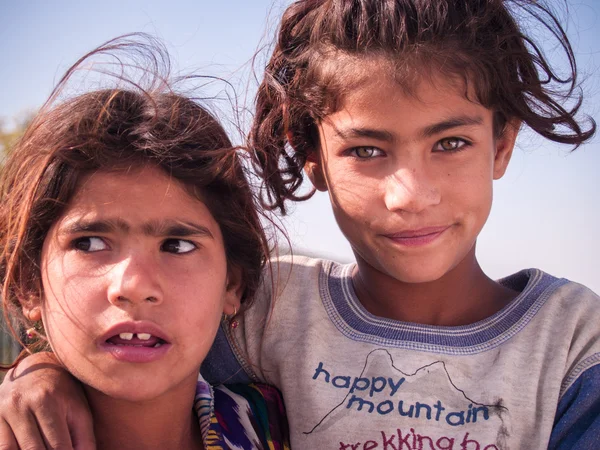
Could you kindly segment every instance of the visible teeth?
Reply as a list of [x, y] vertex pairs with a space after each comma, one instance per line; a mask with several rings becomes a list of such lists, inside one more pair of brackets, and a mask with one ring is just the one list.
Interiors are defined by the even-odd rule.
[[128, 341], [132, 340], [133, 336], [133, 333], [120, 333], [119, 336], [122, 339]]
[[137, 333], [137, 337], [141, 340], [148, 340], [150, 339], [152, 335], [148, 333]]
[[155, 344], [153, 348], [158, 348], [163, 344], [159, 342]]

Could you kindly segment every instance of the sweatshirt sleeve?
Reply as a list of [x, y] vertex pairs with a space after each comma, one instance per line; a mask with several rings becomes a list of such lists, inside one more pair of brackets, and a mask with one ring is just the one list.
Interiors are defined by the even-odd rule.
[[564, 394], [559, 402], [548, 449], [554, 450], [596, 450], [600, 448], [600, 354], [596, 353], [589, 358], [595, 364], [581, 373], [577, 379]]

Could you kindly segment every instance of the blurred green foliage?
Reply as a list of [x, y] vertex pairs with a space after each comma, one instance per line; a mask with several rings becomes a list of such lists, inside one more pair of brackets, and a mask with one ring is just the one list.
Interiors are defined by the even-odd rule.
[[34, 117], [34, 113], [30, 111], [27, 111], [16, 116], [9, 120], [0, 116], [0, 155], [6, 156], [30, 123]]

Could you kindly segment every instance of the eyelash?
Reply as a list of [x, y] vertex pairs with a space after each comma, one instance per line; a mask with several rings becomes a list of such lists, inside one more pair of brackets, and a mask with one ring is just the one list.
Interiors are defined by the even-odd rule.
[[[472, 143], [462, 138], [454, 137], [449, 137], [447, 138], [443, 138], [436, 142], [433, 149], [434, 152], [449, 153], [455, 153], [463, 150], [470, 146]], [[439, 146], [441, 146], [444, 141], [448, 142], [451, 141], [455, 141], [458, 143], [458, 147], [451, 149], [435, 149]]]
[[[178, 254], [185, 254], [190, 253], [197, 249], [198, 245], [191, 241], [183, 239], [173, 238], [169, 238], [164, 240], [161, 244], [160, 249], [165, 252], [169, 253]], [[104, 239], [100, 237], [96, 236], [85, 236], [72, 240], [71, 246], [74, 250], [86, 253], [94, 253], [105, 250], [105, 248], [94, 250], [90, 250], [89, 247], [91, 247], [91, 241], [95, 239], [100, 240], [106, 248], [109, 246]], [[182, 252], [173, 251], [173, 252], [166, 250], [166, 246], [175, 242], [179, 243], [177, 246], [178, 250], [181, 246], [180, 243], [184, 243], [192, 246], [192, 248], [186, 251]], [[90, 246], [86, 249], [81, 247], [82, 244], [87, 242]]]
[[[456, 137], [449, 137], [438, 140], [433, 147], [433, 152], [448, 153], [455, 153], [465, 149], [473, 143], [465, 139]], [[348, 155], [360, 160], [366, 160], [384, 156], [386, 155], [381, 149], [371, 146], [361, 146], [357, 147], [354, 147], [348, 150]], [[448, 149], [438, 148], [445, 142], [457, 142], [457, 148]], [[370, 150], [371, 154], [363, 156], [359, 156], [357, 152], [361, 150]], [[375, 155], [373, 154], [378, 152], [381, 154]]]
[[71, 247], [76, 250], [81, 252], [88, 253], [93, 253], [104, 250], [104, 249], [90, 251], [89, 249], [90, 248], [86, 249], [80, 247], [81, 244], [87, 241], [89, 244], [92, 239], [96, 239], [101, 241], [107, 248], [108, 246], [105, 240], [100, 237], [96, 236], [83, 236], [85, 237], [80, 237], [73, 240], [71, 244]]
[[198, 245], [191, 241], [182, 239], [174, 238], [168, 238], [170, 239], [165, 239], [161, 245], [161, 251], [167, 251], [163, 249], [167, 243], [172, 243], [173, 241], [187, 243], [185, 244], [190, 244], [193, 248], [187, 251], [183, 252], [173, 252], [171, 253], [178, 254], [185, 254], [190, 253], [197, 249], [198, 249]]
[[[348, 155], [360, 160], [365, 160], [372, 159], [372, 158], [385, 156], [385, 153], [380, 149], [376, 147], [370, 146], [357, 146], [359, 147], [354, 147], [348, 150]], [[360, 150], [370, 150], [373, 152], [368, 156], [360, 156], [356, 153]], [[372, 154], [376, 152], [382, 153], [380, 155], [374, 156]]]

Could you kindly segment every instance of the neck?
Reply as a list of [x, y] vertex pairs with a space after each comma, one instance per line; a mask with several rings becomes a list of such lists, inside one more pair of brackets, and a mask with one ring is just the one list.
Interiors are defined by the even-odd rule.
[[407, 322], [443, 326], [457, 326], [470, 324], [488, 317], [501, 309], [515, 297], [517, 293], [497, 283], [485, 275], [475, 257], [474, 247], [461, 263], [437, 280], [424, 283], [405, 283], [375, 269], [357, 255], [357, 268], [353, 274], [353, 284], [359, 300], [368, 311], [374, 315]]
[[199, 425], [193, 409], [193, 404], [195, 389], [195, 385], [176, 392], [170, 392], [156, 399], [140, 402], [116, 399], [110, 397], [88, 386], [85, 387], [88, 399], [94, 420], [94, 430], [97, 441], [97, 450], [119, 449], [124, 450], [159, 450], [169, 450], [173, 449], [198, 450], [203, 449], [202, 440]]

